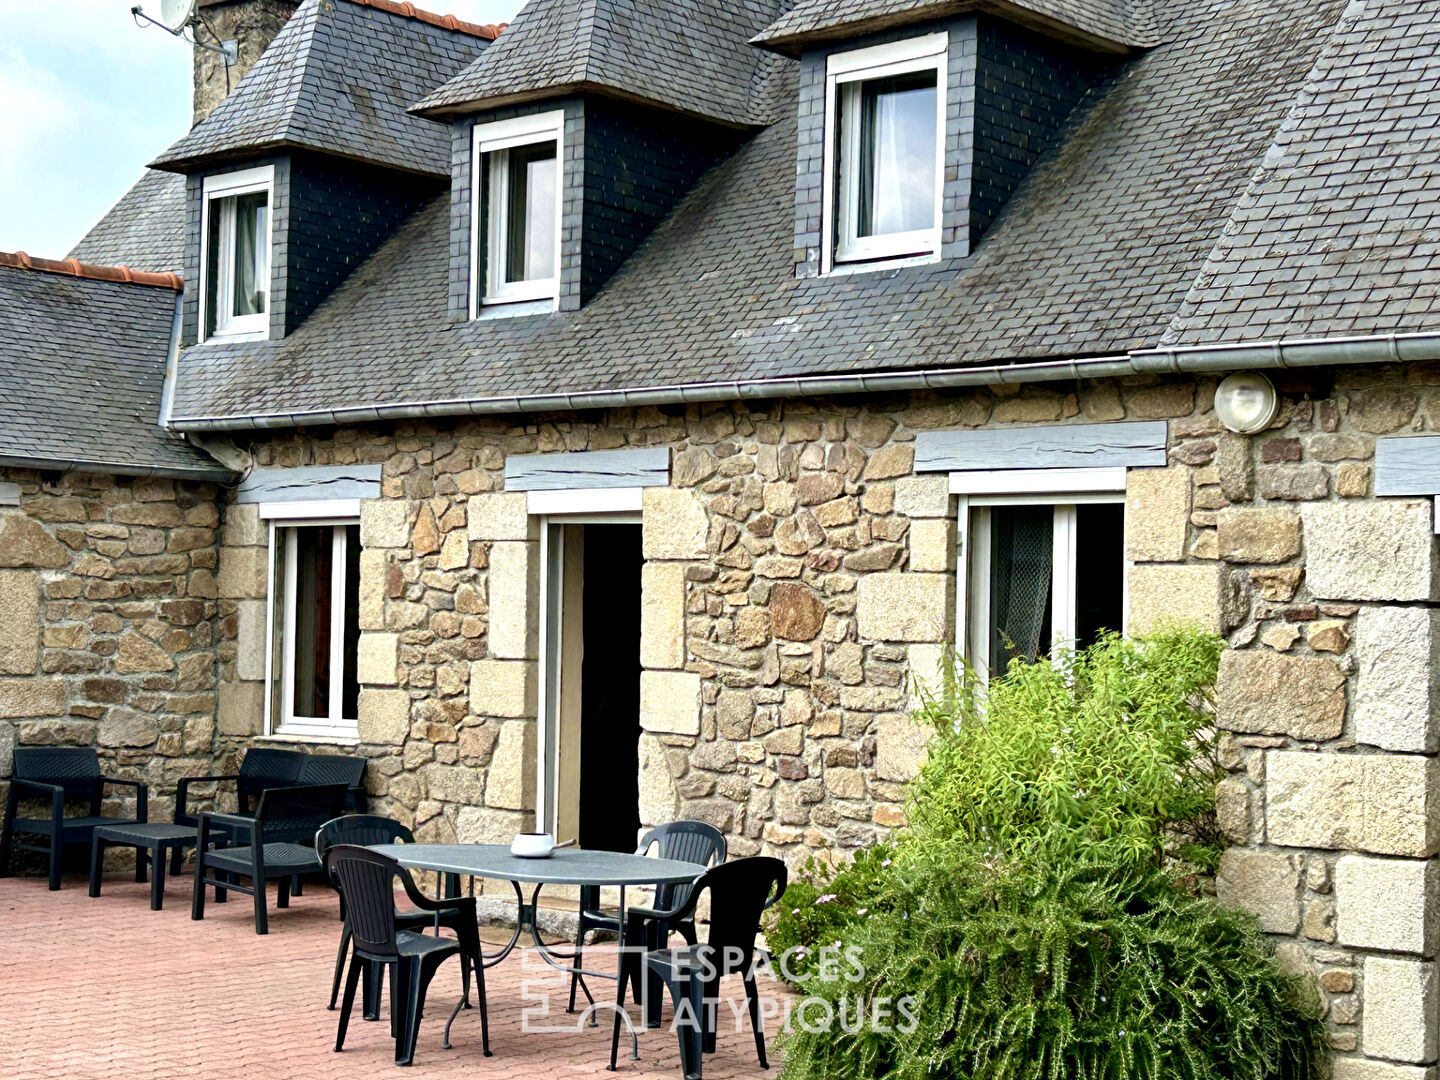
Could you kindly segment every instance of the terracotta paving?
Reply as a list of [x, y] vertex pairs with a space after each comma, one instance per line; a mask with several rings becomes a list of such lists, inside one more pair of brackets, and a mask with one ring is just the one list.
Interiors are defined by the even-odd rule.
[[[149, 911], [147, 889], [128, 874], [107, 876], [101, 898], [90, 899], [82, 876], [67, 874], [62, 891], [50, 893], [36, 877], [0, 878], [0, 1075], [7, 1080], [96, 1080], [233, 1076], [275, 1079], [396, 1075], [386, 1009], [379, 1024], [360, 1021], [358, 1000], [343, 1053], [333, 1052], [337, 1013], [326, 1009], [339, 928], [334, 894], [312, 883], [287, 911], [275, 911], [272, 888], [269, 935], [254, 934], [250, 898], [236, 893], [224, 906], [208, 903], [204, 922], [191, 921], [189, 877], [167, 881], [165, 910]], [[640, 1031], [640, 1062], [632, 1061], [623, 1036], [618, 1072], [607, 1073], [611, 1026], [607, 1013], [598, 1028], [579, 1027], [564, 1012], [563, 981], [518, 952], [487, 973], [493, 1058], [482, 1057], [478, 1011], [463, 1012], [455, 1023], [452, 1050], [441, 1048], [444, 1021], [459, 995], [459, 967], [452, 958], [434, 979], [412, 1073], [517, 1080], [590, 1077], [680, 1077], [679, 1058], [667, 1003], [663, 1028]], [[760, 1070], [749, 1028], [743, 1021], [743, 995], [737, 978], [723, 988], [736, 999], [723, 1009], [718, 1049], [703, 1063], [706, 1080], [773, 1075]], [[597, 997], [614, 995], [613, 981], [592, 981]], [[536, 1018], [548, 993], [558, 1018]], [[614, 956], [590, 957], [599, 970], [613, 970]], [[548, 1032], [521, 1029], [557, 1022], [566, 1029]], [[776, 986], [761, 989], [779, 999]]]

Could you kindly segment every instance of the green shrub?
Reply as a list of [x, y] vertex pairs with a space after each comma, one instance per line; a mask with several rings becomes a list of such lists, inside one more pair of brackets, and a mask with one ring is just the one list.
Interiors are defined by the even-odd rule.
[[1058, 652], [1053, 661], [1013, 662], [1006, 674], [983, 689], [963, 670], [944, 699], [929, 699], [921, 715], [936, 729], [929, 757], [910, 793], [911, 836], [965, 840], [995, 854], [1013, 858], [1047, 855], [1085, 860], [1132, 860], [1158, 867], [1169, 854], [1211, 869], [1224, 846], [1214, 819], [1214, 791], [1224, 772], [1218, 764], [1208, 708], [1223, 642], [1211, 635], [1176, 630], [1137, 642], [1111, 634], [1083, 652]]
[[[825, 980], [812, 964], [789, 964], [808, 998], [784, 1039], [784, 1080], [1303, 1080], [1317, 1075], [1321, 1028], [1309, 985], [1279, 970], [1270, 942], [1247, 920], [1184, 887], [1181, 871], [1212, 868], [1223, 845], [1214, 820], [1214, 787], [1220, 775], [1208, 708], [1222, 643], [1212, 635], [1176, 630], [1137, 642], [1109, 636], [1089, 649], [1033, 664], [1018, 662], [983, 689], [962, 669], [921, 712], [936, 733], [908, 803], [910, 823], [880, 860], [865, 859], [857, 870], [799, 876], [768, 933], [772, 950], [842, 945], [857, 954], [865, 975], [859, 982]], [[885, 1002], [890, 1016], [908, 998], [915, 1027], [855, 1023]], [[847, 1021], [806, 1029], [805, 1016], [825, 1009]]]
[[[784, 1042], [784, 1080], [949, 1080], [1304, 1080], [1314, 1075], [1320, 1023], [1305, 983], [1280, 971], [1269, 943], [1247, 921], [1174, 887], [1171, 878], [1124, 863], [1034, 860], [997, 864], [965, 844], [901, 850], [880, 915], [850, 925], [845, 943], [859, 950], [864, 982], [808, 980], [804, 991], [826, 1003], [802, 1005]], [[890, 1001], [880, 1015], [915, 1017], [915, 1029], [886, 1031], [852, 1021]], [[852, 1020], [847, 1027], [820, 1024], [827, 1011]], [[895, 1003], [908, 996], [914, 1001], [907, 1011]]]
[[874, 910], [894, 852], [889, 845], [879, 845], [858, 853], [837, 869], [811, 857], [793, 877], [782, 899], [771, 911], [775, 913], [767, 929], [767, 944], [776, 955], [787, 957], [783, 975], [798, 986], [812, 974], [822, 948], [832, 946], [846, 935], [846, 928]]

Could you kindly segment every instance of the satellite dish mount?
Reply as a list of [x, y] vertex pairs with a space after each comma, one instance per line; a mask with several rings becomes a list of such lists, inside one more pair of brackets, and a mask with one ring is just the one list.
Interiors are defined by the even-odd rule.
[[[158, 0], [160, 13], [158, 18], [146, 13], [138, 2], [131, 9], [131, 14], [138, 25], [142, 21], [159, 27], [201, 49], [217, 53], [223, 56], [227, 68], [238, 62], [238, 42], [234, 40], [221, 40], [198, 13], [198, 0]], [[208, 43], [199, 39], [199, 30], [202, 26], [215, 43]], [[190, 36], [185, 35], [188, 28]]]

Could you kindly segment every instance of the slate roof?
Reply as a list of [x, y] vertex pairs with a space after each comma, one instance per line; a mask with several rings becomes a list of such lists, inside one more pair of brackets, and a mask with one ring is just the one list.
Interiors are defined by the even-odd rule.
[[0, 262], [0, 389], [0, 459], [40, 459], [64, 468], [81, 462], [102, 471], [112, 468], [130, 472], [158, 471], [198, 477], [224, 478], [230, 474], [201, 451], [157, 426], [165, 366], [178, 297], [174, 286], [107, 280], [89, 274], [99, 268], [80, 267], [85, 276], [14, 266], [14, 256]]
[[281, 147], [300, 147], [405, 170], [439, 176], [449, 176], [451, 135], [448, 127], [407, 112], [409, 105], [467, 66], [489, 42], [489, 38], [415, 18], [363, 0], [305, 0], [233, 92], [204, 119], [152, 163], [152, 167], [187, 173], [212, 160]]
[[801, 0], [753, 39], [755, 43], [795, 56], [804, 45], [881, 29], [889, 26], [973, 11], [989, 12], [1098, 47], [1116, 50], [1159, 44], [1160, 38], [1151, 0], [918, 0]]
[[1326, 46], [1172, 325], [1166, 342], [1184, 345], [1294, 337], [1433, 330], [1440, 307], [1440, 186], [1437, 182], [1440, 141], [1440, 6], [1430, 0], [1373, 0], [1350, 7]]
[[182, 272], [183, 266], [185, 177], [148, 168], [139, 179], [69, 252], [69, 257], [101, 265], [126, 265], [138, 270]]
[[430, 113], [454, 112], [463, 107], [550, 96], [585, 89], [613, 93], [731, 124], [746, 125], [768, 122], [769, 116], [755, 99], [754, 87], [770, 61], [746, 41], [775, 18], [779, 0], [687, 0], [681, 4], [648, 0], [531, 0], [493, 46], [462, 72], [418, 103], [415, 110]]
[[827, 373], [861, 372], [1117, 353], [1156, 345], [1217, 242], [1232, 207], [1278, 131], [1346, 0], [1277, 0], [1259, 6], [1210, 0], [1179, 4], [1168, 29], [1175, 40], [1123, 65], [1079, 107], [1056, 146], [1041, 159], [972, 257], [859, 275], [796, 279], [792, 263], [796, 138], [792, 68], [777, 84], [787, 118], [757, 134], [714, 170], [582, 311], [547, 316], [447, 324], [448, 195], [423, 207], [286, 341], [256, 344], [206, 344], [183, 352], [175, 408], [178, 420], [268, 414], [302, 422], [306, 414], [384, 404], [485, 398]]

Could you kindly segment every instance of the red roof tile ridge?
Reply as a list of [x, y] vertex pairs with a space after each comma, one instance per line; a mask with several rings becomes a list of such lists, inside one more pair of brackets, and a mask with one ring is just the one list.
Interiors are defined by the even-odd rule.
[[425, 10], [417, 8], [407, 0], [400, 2], [396, 0], [351, 0], [360, 5], [418, 20], [437, 26], [490, 40], [495, 40], [508, 24], [476, 24], [464, 21], [450, 14], [441, 15]]
[[172, 272], [154, 272], [133, 270], [125, 266], [109, 267], [83, 263], [75, 259], [55, 260], [30, 256], [25, 251], [9, 252], [0, 251], [0, 266], [73, 276], [88, 279], [163, 287], [179, 290], [183, 289], [183, 278]]

